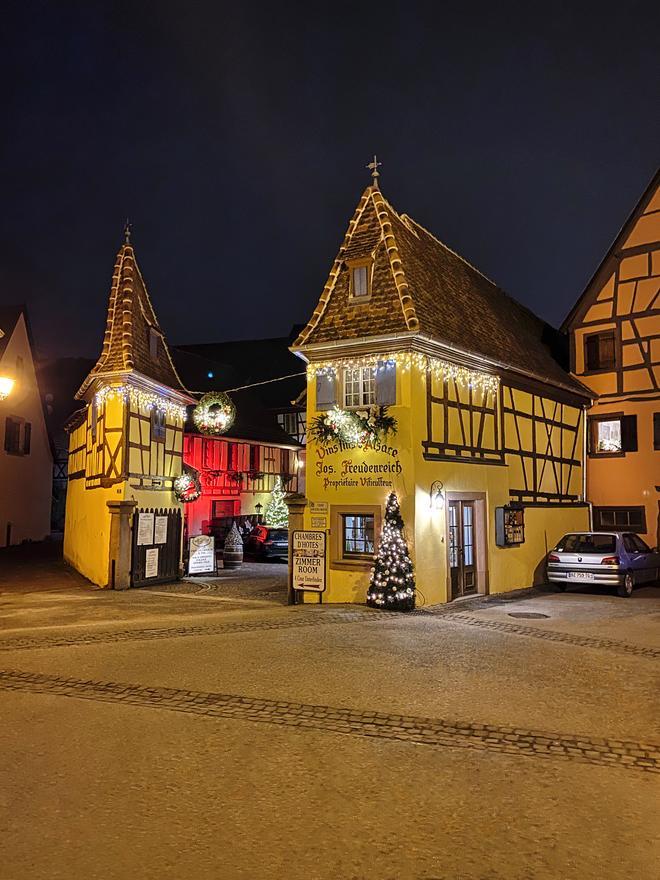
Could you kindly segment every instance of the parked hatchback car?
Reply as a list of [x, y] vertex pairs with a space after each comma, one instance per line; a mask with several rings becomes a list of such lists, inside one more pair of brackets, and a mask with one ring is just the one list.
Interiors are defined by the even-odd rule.
[[635, 585], [657, 580], [660, 575], [660, 555], [656, 549], [652, 550], [635, 533], [611, 532], [581, 532], [565, 534], [547, 558], [547, 577], [549, 582], [556, 584], [561, 591], [572, 585], [582, 583], [614, 586], [621, 597], [630, 597]]
[[260, 559], [288, 558], [288, 528], [282, 528], [272, 527], [261, 525], [257, 525], [250, 534], [247, 540], [245, 547], [246, 551], [252, 553]]

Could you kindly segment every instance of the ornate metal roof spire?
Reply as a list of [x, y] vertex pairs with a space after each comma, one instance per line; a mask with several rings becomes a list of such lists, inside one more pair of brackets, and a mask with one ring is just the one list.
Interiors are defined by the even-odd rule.
[[380, 175], [377, 168], [383, 164], [377, 160], [376, 154], [374, 154], [373, 161], [369, 163], [366, 167], [371, 170], [372, 174], [373, 182], [373, 186], [378, 189], [379, 187], [378, 179]]
[[127, 216], [125, 223], [124, 230], [124, 236], [125, 244], [130, 244], [131, 234], [131, 225]]

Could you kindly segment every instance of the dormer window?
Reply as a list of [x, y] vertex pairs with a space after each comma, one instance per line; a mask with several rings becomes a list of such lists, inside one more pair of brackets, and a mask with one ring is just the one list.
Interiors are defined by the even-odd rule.
[[363, 262], [362, 264], [350, 266], [350, 285], [349, 298], [352, 300], [367, 300], [371, 294], [371, 265]]

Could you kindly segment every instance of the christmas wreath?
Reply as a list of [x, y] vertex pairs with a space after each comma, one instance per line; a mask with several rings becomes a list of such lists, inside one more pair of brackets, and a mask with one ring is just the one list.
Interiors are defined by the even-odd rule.
[[223, 434], [230, 428], [234, 421], [236, 413], [236, 409], [232, 401], [225, 392], [211, 392], [203, 395], [193, 411], [193, 421], [198, 430], [206, 434]]
[[197, 470], [188, 466], [184, 466], [183, 472], [173, 480], [173, 490], [177, 499], [181, 502], [186, 503], [194, 501], [200, 497], [202, 493], [201, 481]]
[[384, 406], [370, 408], [366, 414], [361, 414], [357, 412], [342, 410], [336, 407], [326, 414], [315, 417], [312, 421], [309, 433], [315, 442], [325, 445], [338, 441], [347, 446], [358, 446], [374, 442], [391, 433], [397, 433], [397, 422], [395, 418], [388, 414], [388, 407]]

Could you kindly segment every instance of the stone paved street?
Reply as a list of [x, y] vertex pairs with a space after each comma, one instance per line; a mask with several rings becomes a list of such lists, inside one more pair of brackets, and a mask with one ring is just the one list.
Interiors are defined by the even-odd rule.
[[659, 720], [660, 588], [637, 589], [630, 601], [592, 590], [562, 594], [540, 590], [505, 599], [481, 600], [397, 616], [356, 607], [282, 605], [285, 566], [244, 567], [239, 576], [119, 593], [97, 591], [50, 560], [4, 564], [0, 558], [0, 774], [1, 876], [17, 880], [47, 878], [329, 878], [439, 880], [557, 880], [656, 877], [660, 848], [660, 743]]

